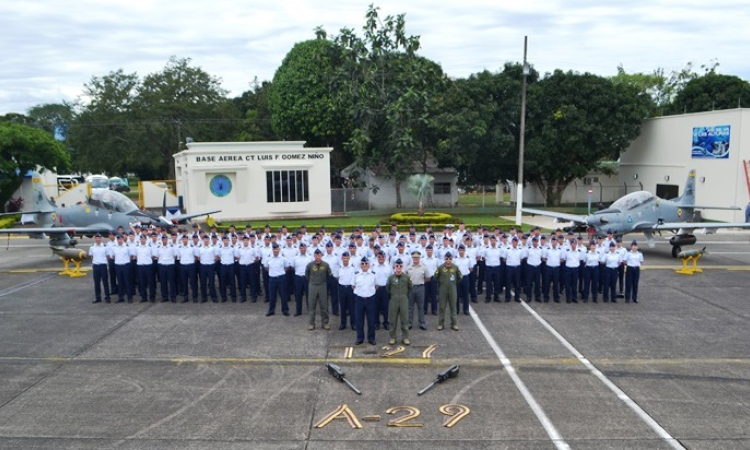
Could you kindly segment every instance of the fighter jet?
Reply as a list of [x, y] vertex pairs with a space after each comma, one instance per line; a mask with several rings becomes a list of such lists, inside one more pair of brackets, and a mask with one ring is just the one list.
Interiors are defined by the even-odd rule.
[[103, 188], [93, 188], [85, 201], [69, 206], [58, 206], [48, 199], [39, 174], [33, 173], [31, 179], [33, 192], [31, 210], [20, 212], [26, 216], [31, 216], [36, 227], [30, 228], [23, 227], [17, 228], [0, 229], [0, 234], [28, 234], [30, 238], [42, 239], [50, 237], [50, 247], [74, 247], [77, 242], [74, 236], [92, 236], [98, 233], [106, 234], [120, 227], [128, 231], [133, 224], [169, 226], [176, 224], [186, 223], [189, 219], [219, 212], [219, 210], [177, 215], [167, 217], [141, 210], [126, 196], [116, 191]]
[[610, 232], [617, 236], [631, 233], [642, 232], [645, 236], [649, 247], [654, 248], [654, 232], [669, 231], [676, 233], [668, 241], [672, 246], [672, 256], [676, 258], [682, 250], [680, 246], [696, 244], [697, 239], [693, 233], [695, 229], [701, 228], [713, 231], [720, 228], [750, 228], [749, 223], [720, 223], [695, 221], [695, 211], [701, 209], [730, 210], [739, 210], [739, 207], [725, 207], [703, 206], [695, 204], [695, 186], [696, 170], [691, 170], [688, 175], [686, 184], [682, 196], [672, 200], [662, 199], [647, 191], [632, 192], [615, 201], [609, 208], [584, 216], [560, 213], [552, 211], [526, 208], [522, 208], [522, 212], [552, 217], [562, 220], [573, 222], [574, 226], [593, 229], [595, 233], [602, 234]]

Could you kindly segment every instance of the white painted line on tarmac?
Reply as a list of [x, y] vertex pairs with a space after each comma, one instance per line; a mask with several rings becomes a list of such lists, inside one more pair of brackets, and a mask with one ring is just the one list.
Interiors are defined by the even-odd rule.
[[496, 355], [504, 368], [529, 406], [537, 417], [553, 443], [558, 450], [569, 450], [570, 448], [549, 418], [530, 392], [524, 383], [517, 374], [512, 364], [487, 329], [473, 308], [474, 307], [470, 307], [470, 315]]
[[630, 397], [600, 371], [553, 327], [532, 308], [525, 302], [521, 302], [522, 306], [574, 355], [589, 371], [603, 383], [622, 401], [632, 410], [663, 440], [675, 449], [685, 450], [678, 440], [673, 437], [657, 422]]

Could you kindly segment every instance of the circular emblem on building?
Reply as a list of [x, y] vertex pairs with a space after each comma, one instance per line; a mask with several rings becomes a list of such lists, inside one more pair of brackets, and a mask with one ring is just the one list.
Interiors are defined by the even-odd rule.
[[232, 188], [232, 182], [227, 176], [223, 175], [215, 175], [210, 181], [209, 185], [211, 193], [215, 196], [220, 197], [225, 197], [231, 192]]

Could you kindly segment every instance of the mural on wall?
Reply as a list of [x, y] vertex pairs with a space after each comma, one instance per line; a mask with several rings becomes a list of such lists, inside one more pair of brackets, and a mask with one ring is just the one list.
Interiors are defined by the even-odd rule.
[[729, 159], [730, 137], [730, 125], [722, 125], [720, 126], [698, 127], [693, 127], [692, 148], [692, 158], [701, 159]]

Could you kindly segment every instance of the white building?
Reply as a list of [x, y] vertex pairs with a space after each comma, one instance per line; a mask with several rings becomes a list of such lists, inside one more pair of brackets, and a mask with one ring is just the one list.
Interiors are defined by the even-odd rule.
[[239, 142], [187, 143], [187, 149], [174, 155], [177, 195], [182, 198], [184, 207], [190, 213], [218, 209], [222, 211], [211, 216], [223, 221], [234, 220], [246, 220], [279, 217], [301, 217], [331, 215], [330, 174], [330, 148], [306, 148], [303, 141], [287, 142]]
[[642, 184], [644, 189], [664, 198], [681, 196], [689, 170], [697, 169], [696, 204], [710, 206], [738, 206], [743, 209], [739, 211], [705, 210], [701, 214], [707, 219], [734, 222], [744, 222], [744, 208], [748, 201], [750, 186], [745, 170], [745, 162], [750, 160], [750, 109], [734, 109], [654, 118], [645, 121], [640, 135], [621, 156], [620, 171], [621, 182], [631, 183], [637, 181]]
[[[364, 185], [368, 188], [356, 191], [357, 203], [369, 205], [368, 209], [391, 209], [396, 207], [396, 188], [394, 179], [385, 177], [385, 169], [381, 167], [375, 167], [364, 170], [360, 168], [354, 163], [340, 171], [340, 176], [345, 179], [354, 181], [356, 185]], [[433, 191], [425, 201], [428, 207], [454, 207], [458, 201], [458, 192], [457, 185], [458, 175], [455, 168], [440, 168], [434, 158], [430, 157], [427, 161], [426, 173], [434, 177]], [[408, 178], [401, 183], [400, 191], [403, 208], [418, 208], [418, 199], [408, 191]], [[422, 173], [422, 168], [420, 164], [414, 164], [414, 173]]]

